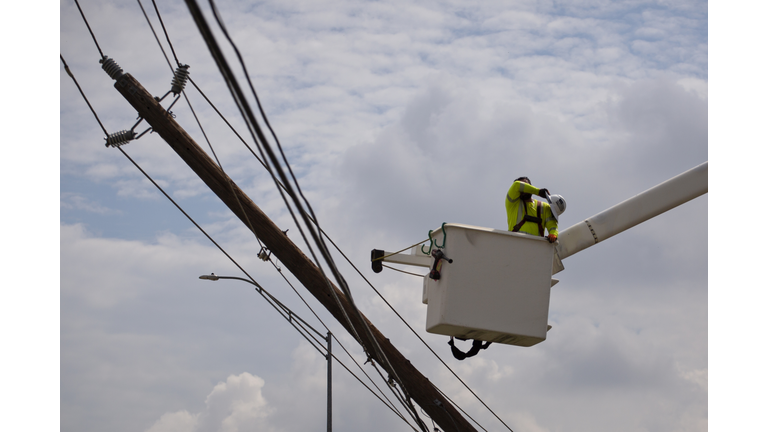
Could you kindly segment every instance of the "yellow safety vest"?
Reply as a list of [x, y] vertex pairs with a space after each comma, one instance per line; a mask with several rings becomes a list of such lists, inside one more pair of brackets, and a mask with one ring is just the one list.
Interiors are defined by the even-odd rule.
[[[529, 193], [533, 195], [538, 195], [540, 189], [523, 182], [515, 181], [510, 188], [505, 199], [505, 203], [509, 231], [522, 232], [538, 236], [543, 236], [543, 229], [540, 233], [539, 223], [535, 222], [538, 204], [535, 200], [531, 202], [524, 202], [521, 198], [521, 193]], [[540, 215], [541, 225], [546, 228], [549, 234], [558, 234], [557, 227], [557, 221], [553, 215], [549, 204], [545, 202], [541, 202], [541, 208]], [[519, 225], [518, 229], [514, 228]]]

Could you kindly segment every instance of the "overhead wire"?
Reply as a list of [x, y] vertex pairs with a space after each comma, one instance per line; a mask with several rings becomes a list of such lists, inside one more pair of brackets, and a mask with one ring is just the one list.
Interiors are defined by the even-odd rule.
[[[254, 280], [252, 276], [233, 258], [185, 211], [134, 161], [121, 147], [117, 147], [126, 158], [165, 196], [226, 256], [244, 273], [257, 288], [257, 290], [274, 309], [278, 311], [307, 341], [311, 345], [322, 354], [322, 350], [317, 347], [322, 345], [313, 335], [314, 343], [309, 338], [307, 329], [302, 325], [297, 326], [296, 321], [290, 320], [291, 316], [298, 318], [301, 322], [308, 325], [305, 321], [295, 314]], [[62, 55], [60, 53], [60, 58], [67, 73], [72, 79], [105, 135], [109, 135], [107, 131]], [[337, 356], [331, 354], [334, 359], [360, 382], [367, 389], [399, 417], [408, 424], [407, 420], [397, 411], [391, 403], [386, 402], [349, 369]], [[354, 359], [344, 345], [334, 336], [338, 344], [375, 386], [373, 382], [367, 374]], [[78, 8], [102, 57], [103, 54], [82, 10], [78, 3]], [[333, 334], [323, 322], [324, 326], [332, 336]], [[379, 388], [379, 392], [385, 397]], [[416, 429], [409, 424], [410, 428]], [[284, 315], [284, 311], [288, 316]]]
[[[288, 191], [298, 209], [303, 208], [293, 190], [261, 130], [233, 74], [207, 24], [195, 0], [188, 0], [187, 4], [228, 86], [248, 126], [254, 140], [259, 146], [260, 151], [267, 152], [274, 167], [287, 187]], [[400, 385], [406, 393], [405, 398], [401, 401], [422, 430], [426, 430], [426, 426], [419, 418], [418, 413], [412, 404], [406, 390], [402, 385], [402, 381], [399, 377], [373, 335], [370, 329], [355, 305], [348, 287], [343, 277], [337, 269], [329, 252], [323, 242], [307, 220], [307, 211], [299, 211], [304, 219], [305, 224], [319, 248], [342, 290], [347, 297], [354, 312], [363, 326], [372, 345], [376, 351], [377, 359], [388, 364], [388, 371]], [[215, 18], [235, 52], [242, 66], [252, 93], [257, 97], [243, 60], [236, 45], [227, 32], [222, 20], [213, 1], [209, 0]], [[313, 256], [314, 252], [304, 234], [300, 224], [295, 221]], [[292, 217], [297, 220], [287, 200], [285, 200]], [[347, 316], [351, 330], [357, 332]], [[336, 295], [329, 282], [329, 289]], [[294, 182], [298, 184], [291, 170]], [[314, 213], [309, 205], [309, 213]], [[347, 312], [341, 308], [345, 316]], [[323, 266], [317, 265], [322, 270]]]
[[[268, 152], [276, 169], [283, 179], [284, 183], [288, 184], [287, 180], [281, 170], [279, 164], [275, 159], [273, 153], [272, 154], [266, 140], [260, 132], [258, 125], [253, 116], [236, 83], [232, 78], [233, 83], [228, 82], [228, 85], [235, 98], [236, 102], [241, 108], [241, 112], [247, 121], [251, 119], [253, 124], [248, 124], [255, 142], [259, 143], [259, 140], [254, 135], [254, 131], [261, 139], [262, 147], [259, 147], [263, 154], [264, 148]], [[215, 17], [221, 29], [232, 46], [242, 66], [252, 92], [258, 104], [263, 117], [269, 128], [272, 133], [273, 137], [278, 145], [285, 162], [298, 188], [299, 188], [298, 183], [295, 178], [289, 164], [285, 158], [284, 152], [282, 152], [282, 148], [279, 144], [279, 140], [267, 120], [256, 93], [251, 82], [243, 60], [236, 46], [228, 34], [215, 6], [214, 1], [209, 1]], [[198, 8], [195, 2], [188, 2], [190, 9], [196, 17], [195, 18], [198, 26], [204, 34], [204, 38], [208, 44], [215, 59], [216, 59], [220, 69], [227, 80], [227, 73], [231, 74], [226, 63], [226, 61], [218, 49], [215, 40], [210, 36], [205, 34], [206, 32], [210, 33]], [[305, 223], [309, 228], [310, 232], [315, 239], [322, 253], [326, 256], [326, 260], [331, 268], [340, 284], [340, 287], [344, 290], [355, 310], [355, 312], [360, 313], [354, 306], [354, 302], [343, 278], [337, 270], [332, 259], [328, 253], [327, 249], [322, 241], [317, 241], [318, 236], [315, 233], [311, 226], [307, 221], [307, 211], [300, 211], [300, 213], [305, 219]], [[288, 187], [288, 192], [293, 198], [297, 208], [302, 209], [301, 205], [296, 201], [297, 199], [290, 189]], [[310, 213], [313, 217], [315, 213], [311, 210], [311, 206], [306, 200], [302, 192], [302, 196], [307, 204]], [[413, 407], [409, 402], [405, 402], [410, 406], [411, 411], [418, 416]], [[288, 206], [295, 221], [296, 218], [289, 205]], [[191, 5], [193, 4], [197, 10], [197, 16]], [[306, 242], [307, 241], [303, 234], [300, 225], [296, 222], [299, 227]], [[372, 341], [377, 345], [375, 339], [370, 335]], [[383, 355], [383, 351], [382, 353], [379, 346], [379, 354]], [[384, 361], [388, 361], [385, 356], [383, 356]], [[241, 100], [237, 100], [239, 95]], [[275, 179], [276, 183], [279, 183], [276, 178]], [[311, 250], [311, 246], [307, 243]], [[389, 370], [392, 370], [391, 365]], [[395, 375], [395, 378], [400, 381]], [[314, 224], [317, 224], [316, 220]], [[314, 257], [314, 252], [312, 252], [312, 253]]]
[[[281, 182], [275, 176], [268, 164], [267, 164], [259, 158], [251, 148], [234, 129], [227, 121], [227, 123], [230, 127], [241, 140], [243, 143], [256, 158], [267, 170], [270, 174], [277, 185], [283, 199], [285, 201], [285, 196], [283, 195], [283, 191], [288, 191], [288, 188]], [[361, 340], [354, 327], [348, 317], [345, 310], [341, 306], [335, 292], [332, 287], [328, 285], [329, 290], [331, 291], [337, 304], [342, 311], [346, 319], [349, 324], [349, 326], [353, 333], [353, 336], [359, 341]], [[307, 244], [309, 244], [303, 232], [300, 225], [296, 219], [295, 215], [289, 204], [288, 206], [288, 209], [292, 216], [296, 224], [299, 228], [301, 236]], [[317, 262], [317, 258], [314, 253], [310, 245], [310, 250], [316, 262]], [[245, 118], [246, 116], [241, 107], [241, 112]], [[262, 149], [259, 150], [262, 152], [262, 157], [265, 157]], [[253, 137], [253, 130], [249, 128], [251, 133]], [[254, 140], [258, 143], [258, 141], [254, 136]], [[322, 267], [318, 266], [321, 271], [322, 273]], [[288, 204], [287, 201], [286, 200], [286, 204]], [[240, 106], [240, 104], [237, 105]], [[221, 65], [220, 68], [221, 70]], [[230, 88], [231, 90], [231, 85]], [[327, 282], [327, 277], [326, 280]]]
[[62, 55], [60, 53], [60, 58], [62, 62], [66, 72], [71, 77], [83, 98], [91, 111], [99, 125], [104, 132], [105, 136], [109, 135], [106, 129], [100, 120], [93, 107], [88, 100], [83, 91], [81, 87], [74, 76]]
[[[182, 88], [181, 92], [187, 103], [203, 136], [206, 141], [217, 164], [222, 171], [226, 173], [221, 162], [218, 157], [191, 103], [184, 90]], [[142, 4], [140, 0], [137, 1], [161, 51], [172, 72], [174, 70], [166, 53]], [[246, 222], [250, 230], [254, 235], [260, 246], [264, 248], [263, 244], [256, 233], [250, 220], [239, 198], [234, 190], [234, 186], [230, 181], [229, 186], [239, 206], [242, 214], [245, 216]], [[165, 27], [159, 10], [155, 1], [156, 0], [152, 0], [153, 5], [170, 48], [176, 61], [178, 67], [182, 66], [175, 52], [169, 35]], [[195, 85], [195, 86], [202, 95], [202, 91]]]
[[[223, 172], [223, 167], [220, 162], [213, 147], [205, 132], [188, 98], [187, 97], [185, 92], [183, 92], [189, 106], [207, 142], [213, 154], [216, 159], [217, 163]], [[170, 61], [165, 53], [165, 50], [164, 50], [148, 16], [142, 5], [140, 0], [137, 0], [138, 3], [156, 40], [171, 70], [174, 70], [170, 63]], [[160, 22], [167, 41], [178, 65], [180, 63], [175, 53], [170, 37], [163, 23], [162, 17], [160, 13], [154, 0], [152, 2], [154, 6], [158, 19]], [[289, 283], [289, 284], [294, 291], [302, 300], [317, 318], [320, 319], [317, 315], [293, 286]], [[211, 105], [215, 109], [217, 113], [221, 114], [205, 95], [202, 91], [197, 85], [193, 83], [196, 88]], [[223, 116], [221, 116], [230, 127], [240, 139], [244, 142], [240, 136]], [[352, 359], [351, 355], [341, 343], [339, 344]], [[241, 211], [245, 214], [244, 210], [242, 207], [242, 203], [238, 202], [241, 207]], [[256, 235], [257, 240], [263, 249], [263, 245]], [[255, 233], [252, 226], [250, 225], [250, 221], [248, 221], [249, 226], [251, 227], [251, 231]], [[361, 368], [361, 371], [367, 376], [368, 376], [366, 372]], [[275, 268], [278, 267], [270, 260]], [[261, 161], [263, 166], [265, 164], [259, 159], [260, 163]], [[285, 278], [281, 271], [280, 274]], [[323, 325], [327, 328], [323, 322]], [[391, 406], [390, 409], [394, 409]], [[282, 184], [279, 185], [284, 187]], [[371, 380], [372, 384], [374, 382]], [[246, 218], [247, 220], [247, 213]]]
[[[187, 3], [194, 18], [217, 64], [239, 110], [244, 119], [254, 141], [265, 160], [271, 161], [274, 168], [267, 163], [266, 168], [276, 184], [280, 184], [275, 172], [281, 177], [284, 188], [277, 186], [282, 198], [311, 254], [319, 269], [322, 273], [329, 289], [335, 299], [356, 339], [362, 343], [362, 340], [355, 329], [330, 284], [330, 280], [325, 276], [324, 271], [295, 214], [292, 207], [283, 193], [283, 189], [296, 203], [298, 200], [287, 178], [260, 127], [232, 71], [212, 33], [196, 1], [188, 1]], [[229, 36], [213, 4], [211, 3], [216, 20], [235, 51], [244, 69], [244, 64], [237, 48]], [[317, 237], [314, 231], [310, 229], [313, 239]], [[305, 212], [301, 211], [302, 216], [306, 222]], [[248, 80], [247, 70], [244, 71]], [[266, 158], [265, 152], [270, 156]]]
[[[407, 394], [407, 390], [402, 386], [402, 382], [375, 338], [356, 306], [348, 286], [342, 275], [338, 270], [330, 254], [321, 237], [316, 233], [307, 219], [307, 212], [302, 207], [292, 190], [283, 172], [280, 168], [280, 163], [276, 161], [274, 155], [271, 151], [267, 140], [262, 135], [257, 122], [253, 119], [254, 127], [260, 138], [261, 138], [262, 148], [266, 149], [269, 154], [276, 169], [282, 178], [284, 183], [288, 186], [288, 193], [292, 196], [294, 203], [300, 211], [306, 225], [319, 248], [342, 290], [347, 297], [353, 310], [358, 316], [358, 318], [363, 325], [374, 348], [377, 352], [377, 356], [380, 362], [382, 360], [389, 365], [388, 369], [406, 393], [405, 405], [409, 406], [409, 410], [423, 429], [427, 428], [418, 417], [418, 413], [410, 402], [410, 398]], [[244, 62], [236, 45], [229, 35], [217, 9], [213, 0], [209, 0], [214, 16], [226, 38], [227, 38], [235, 52], [242, 66], [247, 81], [253, 95], [257, 102], [261, 114], [271, 133], [277, 144], [284, 161], [299, 192], [306, 204], [310, 214], [315, 220], [315, 224], [317, 224], [316, 217], [309, 203], [304, 196], [287, 160], [277, 137], [268, 120], [254, 88]], [[243, 100], [242, 104], [252, 118], [252, 113], [247, 105], [247, 101]], [[215, 43], [215, 40], [211, 40], [208, 47]], [[299, 228], [303, 236], [303, 231], [297, 221]], [[226, 68], [226, 60], [221, 56]], [[232, 84], [237, 87], [236, 81]], [[350, 321], [350, 327], [354, 328]], [[312, 249], [308, 242], [306, 244]]]
[[[369, 286], [385, 303], [422, 343], [451, 373], [479, 402], [511, 432], [512, 430], [458, 375], [432, 348], [399, 313], [374, 286], [331, 238], [321, 229], [322, 234], [326, 237], [347, 262]], [[481, 428], [486, 429], [470, 416], [446, 395], [436, 386], [432, 384], [437, 390]], [[402, 252], [423, 242], [422, 241], [399, 251]]]
[[[215, 241], [186, 211], [167, 194], [164, 190], [147, 172], [120, 147], [118, 147], [122, 154], [185, 216], [228, 258], [242, 271], [257, 288], [257, 290], [267, 301], [274, 308], [305, 338], [305, 340], [319, 352], [323, 355], [322, 343], [313, 336], [311, 341], [308, 336], [309, 332], [304, 325], [299, 324], [289, 318], [294, 317], [304, 324], [308, 325], [302, 318], [294, 313], [253, 279], [244, 268]], [[359, 381], [372, 393], [391, 410], [402, 419], [405, 420], [401, 414], [397, 412], [395, 408], [370, 388], [336, 356], [332, 354], [339, 364], [343, 367]], [[339, 345], [358, 367], [360, 367], [343, 344], [333, 334], [323, 322], [324, 326], [337, 341]], [[97, 121], [101, 124], [97, 114], [93, 110], [86, 96], [81, 89], [81, 94], [86, 102], [92, 110]], [[76, 83], [74, 75], [70, 72], [68, 73]], [[366, 372], [360, 368], [363, 373], [367, 376]], [[289, 313], [287, 317], [283, 312]], [[379, 393], [383, 393], [379, 388]]]
[[[228, 258], [242, 271], [257, 288], [257, 292], [295, 328], [305, 339], [312, 346], [323, 355], [322, 343], [313, 336], [314, 343], [308, 338], [309, 331], [302, 325], [300, 325], [303, 331], [297, 327], [298, 324], [289, 317], [294, 317], [311, 328], [307, 322], [297, 315], [254, 280], [252, 276], [233, 258], [190, 216], [172, 199], [121, 147], [117, 147], [145, 176], [170, 201]], [[385, 401], [371, 389], [335, 355], [331, 354], [333, 358], [368, 389], [375, 396], [397, 415], [404, 420], [403, 416], [394, 408], [392, 404]], [[340, 340], [336, 337], [319, 317], [315, 314], [318, 319], [334, 338], [339, 345], [358, 367], [360, 367]], [[367, 376], [366, 372], [360, 368], [363, 373]], [[287, 312], [288, 316], [284, 315], [283, 312]], [[379, 388], [379, 393], [383, 393]]]
[[[165, 53], [165, 51], [163, 48], [151, 22], [142, 5], [140, 0], [137, 0], [137, 1], [154, 36], [170, 68], [173, 70], [173, 68], [170, 63], [170, 61]], [[186, 96], [186, 94], [184, 91], [184, 95], [197, 122], [204, 136], [210, 147], [212, 152], [216, 158], [217, 162], [219, 166], [222, 170], [223, 172], [223, 168], [220, 162], [216, 156], [215, 150], [214, 150], [210, 141], [204, 131], [202, 125], [201, 125], [197, 116], [195, 113], [194, 109], [193, 109], [189, 100]], [[175, 51], [169, 35], [167, 31], [167, 30], [163, 24], [162, 17], [158, 9], [156, 4], [153, 0], [153, 4], [159, 20], [160, 20], [163, 30], [164, 34], [165, 32], [166, 39], [171, 49], [174, 54], [174, 57], [177, 63], [177, 64], [181, 64], [176, 56]], [[289, 284], [294, 291], [302, 300], [313, 313], [319, 320], [319, 318], [312, 308], [310, 307], [309, 306], [303, 298], [293, 286], [292, 286], [289, 281]], [[221, 115], [219, 111], [216, 108], [204, 94], [195, 83], [196, 88], [218, 113]], [[230, 127], [240, 139], [244, 142], [240, 136], [223, 116], [221, 116]], [[340, 344], [350, 357], [351, 359], [351, 356], [344, 346]], [[242, 210], [245, 215], [244, 209], [242, 209], [242, 203], [238, 202], [239, 203], [241, 207], [241, 212]], [[260, 241], [257, 235], [256, 239], [260, 242], [258, 243], [263, 246]], [[270, 260], [270, 261], [276, 269], [278, 267]], [[367, 374], [361, 367], [361, 371], [367, 376]], [[254, 157], [255, 155], [259, 161], [261, 161], [263, 166], [264, 164], [254, 153]], [[255, 233], [252, 226], [251, 227], [251, 231]], [[280, 186], [285, 187], [280, 182]], [[249, 226], [250, 225], [250, 221], [248, 221]], [[285, 279], [285, 276], [281, 274]], [[368, 377], [369, 379], [370, 381], [370, 377]], [[323, 325], [325, 326], [324, 322]], [[373, 383], [372, 379], [371, 382]], [[247, 214], [246, 217], [247, 219]], [[326, 328], [327, 330], [327, 325]]]
[[152, 3], [156, 12], [157, 16], [167, 40], [168, 44], [177, 63], [177, 66], [182, 66], [176, 54], [172, 44], [168, 33], [166, 29], [155, 0], [152, 0]]
[[[262, 132], [232, 72], [221, 51], [196, 2], [187, 2], [194, 19], [206, 42], [216, 63], [220, 70], [238, 108], [243, 116], [250, 133], [253, 139], [257, 144], [266, 142]], [[303, 231], [284, 195], [283, 197], [294, 220], [299, 228], [300, 233], [308, 245], [313, 256], [314, 252], [309, 244]], [[262, 156], [266, 158], [264, 155], [265, 147], [274, 164], [276, 159], [268, 145], [264, 146], [259, 146]], [[279, 183], [272, 168], [267, 163], [266, 168], [276, 183]], [[280, 170], [278, 170], [283, 178], [283, 183], [287, 185], [288, 192], [292, 195], [292, 191], [285, 178], [284, 173]], [[359, 336], [355, 335], [358, 340], [360, 340]], [[282, 196], [282, 190], [278, 188], [281, 193]], [[350, 326], [354, 331], [354, 326]]]
[[[259, 101], [258, 102], [258, 97], [255, 92], [246, 71], [246, 78], [248, 78], [249, 85], [251, 86], [251, 89], [257, 101], [262, 115], [270, 130], [271, 131], [274, 138], [278, 144], [280, 151], [287, 166], [294, 180], [294, 182], [296, 182], [297, 188], [302, 197], [306, 203], [308, 207], [311, 217], [314, 217], [314, 213], [311, 208], [311, 206], [304, 196], [299, 187], [297, 182], [296, 181], [295, 176], [291, 170], [281, 146], [280, 147], [279, 142], [274, 131], [269, 124], [268, 121]], [[417, 335], [424, 345], [428, 347], [433, 353], [456, 377], [456, 378], [460, 380], [469, 391], [473, 393], [478, 400], [485, 405], [487, 409], [488, 409], [510, 430], [508, 426], [484, 403], [461, 379], [453, 372], [432, 349], [421, 338], [405, 321], [396, 311], [383, 297], [364, 276], [363, 277], [366, 281], [389, 306], [400, 318], [411, 329], [412, 332]], [[106, 130], [96, 114], [96, 113], [92, 106], [91, 106], [81, 88], [72, 74], [67, 65], [63, 57], [64, 56], [60, 56], [63, 63], [64, 63], [65, 69], [67, 72], [73, 79], [81, 94], [85, 100], [95, 117], [99, 124], [107, 135], [108, 135], [107, 131]], [[85, 23], [98, 50], [102, 58], [104, 58], [105, 57], [91, 28], [84, 13], [83, 12], [77, 0], [74, 0], [83, 19], [84, 23]], [[337, 276], [337, 280], [341, 281], [340, 282], [340, 285], [342, 285], [342, 288], [346, 288], [346, 290], [345, 294], [349, 294], [348, 295], [350, 302], [353, 306], [356, 312], [359, 313], [354, 305], [351, 295], [352, 294], [348, 292], [348, 286], [346, 286], [346, 283], [339, 273], [337, 273], [336, 269], [334, 264], [332, 264], [332, 260], [331, 258], [331, 263], [329, 263], [332, 269]], [[211, 105], [215, 110], [225, 121], [240, 139], [245, 143], [245, 142], [242, 138], [234, 129], [219, 111], [215, 107], [209, 99], [205, 96], [197, 85], [193, 82], [193, 84], [196, 88]], [[163, 23], [156, 4], [153, 0], [153, 4], [155, 7], [156, 12], [158, 13], [158, 17], [165, 32], [166, 38], [170, 46], [176, 60], [178, 64], [179, 63], [175, 53], [175, 51], [172, 46], [170, 39]], [[319, 243], [316, 241], [318, 244], [321, 250], [322, 253], [328, 257], [330, 257], [331, 256], [327, 253], [327, 249], [321, 239]], [[211, 5], [214, 10], [215, 15], [217, 15], [217, 20], [219, 20], [219, 23], [226, 34], [226, 30], [223, 28], [223, 24], [219, 19], [216, 11], [215, 6], [211, 0]], [[288, 189], [274, 177], [274, 174], [272, 174], [273, 177], [278, 184], [280, 189], [281, 188], [288, 190], [290, 195], [292, 191]], [[258, 157], [252, 150], [251, 151], [256, 158], [265, 166], [265, 168], [269, 169], [269, 166], [260, 159]], [[149, 23], [149, 20], [140, 1], [139, 0], [139, 4], [141, 7], [142, 11], [147, 19], [147, 20], [151, 28], [151, 23]], [[332, 242], [339, 252], [341, 252], [343, 256], [344, 255], [331, 239], [323, 232], [322, 234]], [[200, 124], [199, 120], [193, 110], [190, 103], [190, 110], [191, 108], [196, 119], [202, 130], [202, 126]], [[317, 226], [319, 231], [322, 232], [322, 230], [319, 226], [314, 218], [312, 218], [312, 222]], [[310, 231], [313, 235], [313, 237], [317, 238], [317, 237], [309, 224], [309, 223], [305, 223], [310, 227]], [[162, 46], [159, 41], [156, 34], [153, 28], [152, 30], [155, 35], [155, 37], [162, 50]], [[203, 231], [203, 232], [212, 242], [218, 246], [218, 244]], [[299, 209], [301, 210], [301, 206], [297, 203], [296, 198], [294, 195], [294, 201]], [[123, 154], [127, 157], [133, 162], [133, 160], [121, 149], [120, 149]], [[172, 69], [170, 62], [164, 52], [163, 53], [166, 58], [166, 60], [171, 68]], [[230, 259], [234, 261], [224, 250], [219, 247], [225, 255], [227, 255]], [[411, 406], [410, 407], [409, 411], [414, 411], [415, 413], [415, 409], [411, 404], [407, 403]], [[239, 57], [244, 69], [245, 69], [245, 66], [238, 52], [238, 57]], [[302, 210], [300, 212], [303, 216], [308, 214], [306, 212]], [[423, 424], [420, 420], [416, 419], [419, 424], [424, 428]], [[237, 50], [236, 46], [234, 44], [235, 43], [230, 40], [230, 44], [231, 42], [236, 51]], [[179, 210], [186, 215], [186, 213], [179, 206]], [[243, 269], [241, 268], [244, 274], [248, 275], [250, 277], [247, 272]], [[165, 194], [170, 200], [170, 198], [165, 192], [160, 189], [163, 194]], [[284, 175], [279, 171], [283, 177], [284, 181], [287, 180]], [[356, 268], [355, 268], [360, 275], [362, 276], [362, 273]], [[272, 156], [271, 152], [267, 146], [267, 150]], [[345, 256], [347, 260], [351, 265], [351, 261]], [[191, 221], [196, 225], [198, 225], [194, 222], [195, 221], [190, 218]], [[375, 342], [375, 337], [374, 339], [371, 334], [371, 339]], [[207, 136], [203, 130], [203, 134], [205, 135], [206, 135], [206, 139], [207, 141]], [[137, 164], [137, 168], [138, 168], [143, 172], [139, 166]], [[276, 160], [272, 157], [273, 161], [274, 164]], [[177, 204], [171, 199], [175, 206]], [[440, 391], [443, 395], [447, 397], [442, 391]], [[279, 168], [279, 163], [275, 165]], [[187, 101], [189, 105], [189, 101], [187, 97]], [[266, 144], [266, 140], [263, 140], [265, 144]], [[145, 172], [145, 174], [149, 179], [149, 177]], [[154, 182], [150, 177], [150, 181]], [[155, 184], [159, 189], [159, 187], [155, 182]], [[203, 229], [198, 226], [201, 230], [202, 232], [202, 230]], [[227, 34], [227, 38], [229, 39], [229, 37]], [[207, 142], [209, 142], [209, 147], [210, 145], [210, 141]], [[235, 262], [236, 265], [240, 266]], [[481, 428], [483, 427], [478, 424]], [[213, 149], [211, 148], [211, 149], [213, 153]], [[305, 238], [304, 236], [305, 240], [306, 242], [306, 236]], [[257, 142], [258, 144], [258, 140], [256, 140]], [[290, 211], [290, 207], [289, 205], [289, 209]], [[294, 215], [294, 219], [295, 221], [295, 217]], [[296, 291], [295, 289], [294, 287], [294, 291]], [[302, 301], [304, 301], [303, 299], [302, 297]], [[189, 218], [188, 214], [187, 217]], [[186, 94], [185, 97], [186, 99]], [[253, 131], [252, 134], [253, 136]], [[297, 225], [298, 227], [298, 222]], [[303, 232], [302, 235], [303, 237]], [[359, 340], [359, 335], [358, 338]], [[391, 365], [390, 368], [391, 370]], [[305, 221], [306, 222], [306, 218]]]
[[88, 22], [82, 9], [79, 4], [78, 0], [74, 0], [75, 3], [81, 15], [90, 34], [100, 54], [100, 58], [104, 58], [105, 56], [102, 51], [94, 34]]
[[[302, 301], [305, 305], [325, 328], [330, 332], [330, 330], [323, 320], [318, 315], [294, 286], [276, 265], [275, 263], [270, 260], [270, 261], [287, 283]], [[367, 373], [352, 356], [344, 345], [336, 336], [331, 333], [340, 346], [360, 370], [369, 380], [374, 387], [386, 398], [384, 393]], [[391, 406], [390, 409], [395, 410]]]
[[[233, 258], [190, 216], [121, 148], [117, 147], [145, 176], [167, 198], [226, 256], [244, 273], [257, 288], [257, 292], [295, 328], [309, 344], [321, 354], [323, 354], [323, 347], [321, 342], [311, 335], [307, 328], [290, 319], [295, 318], [313, 330], [318, 335], [322, 336], [300, 317], [294, 313], [286, 306], [255, 281], [241, 265]], [[377, 398], [399, 417], [408, 424], [406, 420], [394, 407], [390, 402], [384, 400], [369, 387], [333, 353], [330, 355], [346, 370]], [[357, 363], [341, 341], [332, 333], [321, 319], [315, 315], [338, 344], [368, 378], [373, 383], [367, 373]], [[386, 398], [378, 387], [376, 386], [380, 393]], [[283, 312], [287, 312], [288, 316], [284, 316]], [[409, 424], [412, 429], [416, 429]]]

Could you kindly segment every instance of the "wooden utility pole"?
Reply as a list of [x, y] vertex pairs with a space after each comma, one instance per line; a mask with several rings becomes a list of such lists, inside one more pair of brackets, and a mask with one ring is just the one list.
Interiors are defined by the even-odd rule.
[[[219, 167], [138, 81], [128, 73], [116, 77], [115, 87], [149, 124], [189, 166], [247, 227], [253, 227], [253, 232], [264, 244], [320, 303], [353, 335], [360, 335], [360, 342], [369, 354], [392, 378], [399, 377], [401, 386], [411, 397], [443, 431], [477, 431], [452, 405], [390, 342], [363, 314], [357, 315], [346, 296], [322, 274], [320, 270], [258, 207]], [[373, 343], [366, 335], [368, 326], [387, 361], [379, 357]], [[338, 303], [329, 289], [335, 291]]]

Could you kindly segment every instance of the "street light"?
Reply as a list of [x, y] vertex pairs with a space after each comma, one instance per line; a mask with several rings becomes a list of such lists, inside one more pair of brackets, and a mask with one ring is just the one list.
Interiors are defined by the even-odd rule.
[[[265, 297], [270, 304], [285, 318], [314, 346], [304, 333], [296, 326], [296, 322], [292, 318], [299, 320], [301, 327], [306, 326], [327, 342], [327, 353], [324, 355], [328, 363], [327, 372], [327, 431], [331, 432], [332, 428], [332, 354], [331, 346], [332, 336], [330, 330], [325, 337], [305, 321], [280, 302], [260, 286], [251, 280], [243, 278], [230, 276], [219, 276], [212, 273], [209, 275], [201, 275], [198, 279], [205, 280], [217, 281], [221, 279], [231, 279], [243, 281], [255, 286], [260, 294]], [[288, 316], [283, 315], [283, 312], [287, 312]], [[279, 307], [272, 303], [273, 300]], [[280, 309], [284, 310], [281, 313]]]

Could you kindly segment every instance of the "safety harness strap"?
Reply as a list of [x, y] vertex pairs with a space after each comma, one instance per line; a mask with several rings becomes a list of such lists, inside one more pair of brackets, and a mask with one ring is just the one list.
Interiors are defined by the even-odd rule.
[[544, 236], [544, 227], [542, 223], [541, 213], [542, 211], [542, 203], [539, 201], [537, 201], [537, 205], [536, 212], [537, 213], [536, 217], [527, 214], [527, 206], [523, 205], [523, 210], [525, 213], [521, 220], [514, 226], [512, 232], [518, 232], [526, 222], [536, 223], [538, 227], [540, 236]]

